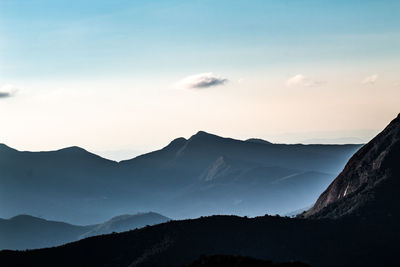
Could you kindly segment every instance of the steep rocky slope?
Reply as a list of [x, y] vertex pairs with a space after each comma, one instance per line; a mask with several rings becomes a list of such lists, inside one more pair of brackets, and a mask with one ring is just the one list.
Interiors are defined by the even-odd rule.
[[375, 216], [391, 216], [394, 209], [398, 210], [400, 181], [400, 113], [383, 131], [367, 144], [360, 149], [349, 161], [344, 169], [340, 174], [323, 193], [312, 208], [302, 215], [303, 217], [324, 218], [338, 218], [346, 215]]

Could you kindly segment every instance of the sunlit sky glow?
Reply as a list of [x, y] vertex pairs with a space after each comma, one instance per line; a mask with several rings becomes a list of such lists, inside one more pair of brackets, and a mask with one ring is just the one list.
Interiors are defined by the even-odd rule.
[[333, 1], [200, 0], [196, 1], [144, 0], [135, 1], [11, 0], [1, 0], [0, 6], [0, 142], [21, 150], [47, 150], [76, 145], [115, 159], [127, 158], [162, 147], [178, 136], [188, 137], [200, 130], [240, 139], [256, 137], [271, 141], [292, 143], [318, 140], [322, 142], [353, 140], [367, 141], [400, 112], [400, 1], [357, 0]]

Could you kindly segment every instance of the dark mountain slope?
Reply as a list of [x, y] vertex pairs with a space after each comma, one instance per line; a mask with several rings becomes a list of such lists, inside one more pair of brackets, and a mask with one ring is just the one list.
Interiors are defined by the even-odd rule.
[[170, 219], [154, 212], [143, 213], [131, 215], [123, 215], [115, 217], [103, 223], [94, 225], [82, 226], [73, 225], [61, 222], [51, 221], [27, 215], [21, 215], [8, 219], [0, 219], [0, 249], [28, 249], [49, 247], [63, 244], [81, 239], [86, 237], [130, 230], [143, 227], [147, 225], [153, 225], [164, 222], [169, 221]]
[[261, 260], [243, 256], [221, 255], [215, 255], [207, 256], [203, 255], [193, 262], [189, 264], [185, 265], [185, 267], [250, 267], [248, 266], [255, 267], [290, 267], [288, 266], [297, 267], [305, 267], [309, 265], [297, 262], [278, 263], [274, 263], [270, 261]]
[[399, 195], [400, 182], [400, 113], [382, 132], [362, 148], [351, 158], [342, 172], [332, 183], [320, 197], [313, 207], [302, 216], [306, 217], [325, 218], [334, 218], [352, 214], [357, 214], [361, 216], [390, 216], [393, 211], [399, 212], [400, 194]]
[[[292, 219], [267, 216], [253, 219], [249, 219], [231, 216], [214, 216], [195, 220], [175, 221], [124, 233], [94, 237], [55, 248], [29, 251], [25, 252], [9, 251], [0, 251], [0, 261], [8, 266], [76, 266], [181, 266], [194, 260], [201, 255], [228, 254], [248, 256], [277, 262], [297, 260], [315, 266], [394, 266], [397, 262], [397, 245], [400, 239], [398, 231], [393, 232], [398, 226], [398, 220], [373, 221], [347, 220], [316, 220]], [[375, 227], [379, 225], [385, 227]]]

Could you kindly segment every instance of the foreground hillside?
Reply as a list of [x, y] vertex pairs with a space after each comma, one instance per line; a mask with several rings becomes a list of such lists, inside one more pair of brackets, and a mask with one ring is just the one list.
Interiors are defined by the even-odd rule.
[[[400, 204], [398, 199], [400, 172], [399, 158], [400, 148], [400, 114], [389, 126], [350, 161], [347, 168], [353, 169], [359, 166], [374, 166], [372, 171], [358, 172], [344, 180], [352, 184], [363, 181], [351, 194], [340, 194], [326, 203], [324, 195], [334, 186], [336, 192], [346, 191], [347, 183], [341, 183], [343, 173], [337, 178], [309, 212], [301, 217], [292, 219], [279, 217], [267, 216], [250, 219], [245, 217], [227, 216], [219, 216], [205, 217], [193, 220], [175, 221], [124, 233], [94, 237], [55, 248], [22, 252], [12, 251], [0, 251], [0, 262], [12, 266], [99, 266], [181, 266], [193, 261], [201, 255], [226, 254], [240, 255], [275, 261], [300, 261], [313, 266], [398, 266], [398, 248], [400, 240], [400, 232], [398, 228], [400, 221]], [[329, 216], [313, 217], [313, 214], [328, 214]], [[379, 178], [374, 174], [384, 174], [384, 178]], [[382, 164], [373, 165], [374, 161]], [[319, 205], [322, 200], [325, 204]]]
[[200, 255], [224, 254], [243, 255], [263, 259], [277, 261], [287, 261], [296, 260], [316, 266], [366, 266], [370, 265], [381, 266], [386, 266], [397, 262], [397, 250], [400, 237], [398, 226], [399, 218], [371, 221], [366, 222], [362, 220], [318, 220], [292, 219], [266, 216], [252, 219], [230, 216], [214, 216], [195, 220], [175, 221], [124, 233], [89, 238], [81, 241], [54, 248], [23, 252], [0, 251], [0, 261], [11, 266], [167, 266], [181, 266], [194, 260]]
[[5, 249], [28, 249], [50, 247], [64, 244], [70, 242], [79, 240], [86, 237], [98, 235], [107, 234], [114, 232], [120, 232], [169, 221], [170, 219], [157, 213], [150, 212], [131, 215], [123, 215], [115, 217], [103, 223], [92, 225], [83, 226], [73, 225], [61, 222], [54, 221], [50, 221], [26, 215], [21, 215], [8, 219], [0, 219], [0, 250]]
[[173, 218], [188, 218], [214, 214], [233, 214], [255, 216], [267, 213], [274, 214], [283, 214], [309, 206], [315, 201], [320, 193], [342, 169], [348, 159], [361, 145], [292, 145], [274, 144], [254, 139], [243, 141], [225, 138], [203, 132], [199, 132], [188, 139], [178, 138], [162, 149], [119, 163], [104, 159], [77, 147], [72, 147], [52, 152], [23, 152], [15, 150], [4, 145], [0, 145], [0, 217], [7, 218], [22, 214], [30, 214], [54, 220], [83, 225], [104, 221], [116, 214], [135, 213], [139, 211], [153, 210]]

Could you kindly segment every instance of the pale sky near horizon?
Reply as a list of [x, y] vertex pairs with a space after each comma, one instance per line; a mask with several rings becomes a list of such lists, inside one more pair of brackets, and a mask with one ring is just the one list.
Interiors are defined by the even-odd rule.
[[171, 0], [105, 1], [51, 0], [1, 0], [0, 6], [0, 142], [21, 150], [50, 150], [76, 145], [118, 160], [163, 147], [176, 137], [189, 137], [200, 130], [240, 139], [255, 137], [281, 143], [311, 142], [315, 141], [328, 142], [351, 140], [367, 141], [386, 126], [400, 111], [400, 1], [341, 0], [335, 1], [300, 0], [296, 1], [226, 0], [175, 1]]

